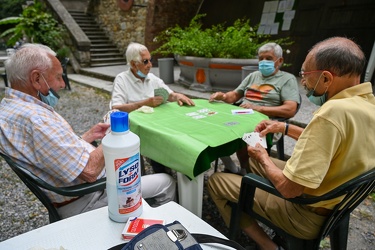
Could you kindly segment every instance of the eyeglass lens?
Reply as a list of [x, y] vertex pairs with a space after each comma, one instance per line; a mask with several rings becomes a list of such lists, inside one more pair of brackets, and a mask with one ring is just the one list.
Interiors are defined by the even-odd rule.
[[143, 60], [143, 64], [146, 65], [149, 63], [151, 63], [151, 58], [149, 59], [145, 59]]

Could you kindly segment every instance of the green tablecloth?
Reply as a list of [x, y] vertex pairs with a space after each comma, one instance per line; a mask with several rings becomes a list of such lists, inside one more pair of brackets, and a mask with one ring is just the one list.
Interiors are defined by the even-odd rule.
[[177, 102], [166, 103], [154, 109], [154, 113], [149, 114], [137, 111], [134, 111], [129, 114], [130, 124], [130, 130], [140, 137], [141, 149], [141, 154], [184, 174], [192, 179], [210, 168], [210, 163], [221, 156], [230, 155], [246, 145], [241, 138], [244, 133], [252, 132], [257, 124], [264, 119], [268, 119], [268, 117], [260, 113], [233, 115], [231, 110], [242, 108], [232, 105], [219, 102], [210, 103], [204, 99], [194, 99], [196, 106], [178, 106]]

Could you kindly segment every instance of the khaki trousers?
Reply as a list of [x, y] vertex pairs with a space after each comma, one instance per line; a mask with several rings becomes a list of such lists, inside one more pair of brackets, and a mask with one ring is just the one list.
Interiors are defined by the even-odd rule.
[[[293, 236], [304, 239], [312, 239], [316, 238], [323, 223], [326, 218], [313, 212], [309, 207], [292, 203], [263, 191], [258, 189], [256, 189], [253, 208], [255, 212], [271, 221], [277, 226], [281, 228]], [[208, 179], [208, 190], [227, 226], [229, 225], [231, 213], [231, 208], [228, 204], [228, 201], [234, 202], [238, 202], [239, 195], [242, 176], [229, 173], [215, 173]], [[250, 226], [256, 221], [248, 215], [243, 213], [240, 223], [241, 228], [245, 228]], [[253, 172], [262, 176], [264, 176], [261, 165], [252, 160], [251, 167]], [[272, 159], [275, 164], [281, 169], [283, 169], [286, 163], [276, 159]]]

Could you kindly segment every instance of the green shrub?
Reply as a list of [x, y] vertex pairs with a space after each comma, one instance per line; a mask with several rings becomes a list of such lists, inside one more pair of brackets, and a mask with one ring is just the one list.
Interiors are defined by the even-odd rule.
[[[253, 58], [257, 56], [257, 49], [262, 45], [270, 41], [270, 35], [261, 35], [257, 34], [257, 27], [250, 27], [250, 20], [238, 19], [230, 26], [226, 27], [222, 24], [214, 25], [210, 28], [203, 29], [200, 20], [205, 15], [201, 14], [195, 16], [187, 27], [183, 28], [178, 25], [161, 32], [153, 41], [161, 45], [159, 48], [153, 51], [152, 54], [160, 54], [164, 56], [173, 54], [183, 56], [192, 56], [212, 58]], [[292, 44], [289, 38], [273, 40], [282, 46]]]

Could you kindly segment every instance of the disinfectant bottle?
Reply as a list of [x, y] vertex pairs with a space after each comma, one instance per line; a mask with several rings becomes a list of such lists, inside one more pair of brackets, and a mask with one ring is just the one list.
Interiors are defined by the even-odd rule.
[[116, 222], [126, 222], [129, 217], [137, 217], [143, 212], [141, 186], [141, 181], [140, 140], [138, 136], [129, 130], [129, 124], [128, 113], [124, 112], [115, 112], [110, 115], [111, 132], [106, 135], [102, 141], [106, 170], [106, 187], [108, 199], [108, 205], [109, 217]]

